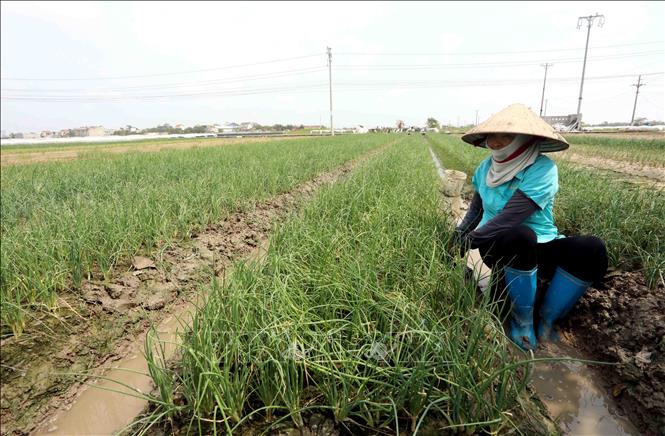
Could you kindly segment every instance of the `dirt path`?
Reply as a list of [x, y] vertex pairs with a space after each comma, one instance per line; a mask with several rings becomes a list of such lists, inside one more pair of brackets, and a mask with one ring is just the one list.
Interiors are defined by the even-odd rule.
[[642, 139], [646, 140], [653, 139], [665, 139], [665, 132], [659, 131], [608, 131], [600, 132], [570, 132], [563, 135], [574, 142], [575, 138], [582, 137], [616, 138], [637, 139]]
[[0, 152], [0, 166], [22, 165], [55, 161], [62, 161], [78, 159], [83, 157], [87, 154], [98, 153], [156, 152], [169, 149], [186, 149], [198, 147], [210, 147], [243, 143], [250, 143], [298, 139], [303, 139], [298, 137], [278, 138], [269, 137], [259, 138], [246, 138], [228, 138], [193, 141], [156, 142], [147, 144], [143, 143], [106, 146], [73, 146], [69, 149], [62, 149], [35, 151], [6, 151]]
[[100, 276], [84, 283], [80, 290], [72, 290], [61, 297], [61, 311], [57, 317], [46, 315], [32, 322], [30, 332], [20, 337], [11, 337], [2, 341], [0, 413], [2, 434], [24, 434], [32, 432], [59, 410], [67, 409], [85, 391], [84, 378], [71, 373], [86, 373], [100, 374], [120, 359], [136, 352], [137, 344], [142, 347], [144, 334], [149, 328], [195, 298], [199, 286], [208, 284], [212, 273], [221, 277], [232, 262], [249, 254], [265, 239], [276, 224], [312, 196], [320, 186], [334, 183], [354, 169], [360, 163], [381, 152], [391, 144], [386, 145], [298, 186], [292, 190], [257, 204], [253, 209], [234, 213], [220, 223], [212, 225], [186, 243], [163, 248], [151, 258], [135, 257], [130, 264], [118, 265], [114, 277], [104, 282]]
[[660, 188], [665, 188], [665, 167], [642, 164], [636, 162], [624, 161], [620, 161], [607, 158], [593, 156], [566, 151], [560, 154], [560, 158], [575, 164], [587, 166], [600, 169], [612, 171], [626, 175], [630, 177], [642, 178], [642, 183], [651, 183]]
[[608, 274], [601, 287], [590, 289], [577, 305], [564, 326], [566, 338], [570, 344], [586, 353], [594, 360], [616, 362], [617, 366], [597, 366], [596, 370], [604, 382], [605, 387], [615, 399], [618, 406], [645, 435], [665, 435], [665, 287], [662, 282], [653, 290], [647, 289], [642, 273], [614, 271]]

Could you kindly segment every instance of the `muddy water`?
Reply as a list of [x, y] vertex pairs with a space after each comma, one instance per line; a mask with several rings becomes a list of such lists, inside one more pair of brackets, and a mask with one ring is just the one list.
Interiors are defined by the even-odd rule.
[[[626, 419], [620, 416], [613, 406], [613, 401], [602, 387], [597, 385], [595, 377], [585, 363], [571, 361], [535, 365], [532, 384], [554, 420], [558, 423], [564, 433], [570, 435], [640, 435], [639, 431]], [[575, 350], [559, 343], [539, 347], [536, 357], [563, 357], [582, 358]]]
[[[640, 435], [639, 431], [626, 419], [618, 415], [612, 399], [607, 394], [604, 388], [596, 382], [596, 378], [584, 363], [572, 361], [541, 363], [535, 366], [531, 383], [553, 419], [557, 422], [563, 433], [567, 435]], [[491, 271], [482, 261], [478, 250], [471, 250], [467, 255], [467, 266], [474, 271], [474, 276], [483, 292], [488, 287]], [[561, 344], [540, 344], [536, 357], [566, 357], [576, 359], [584, 358], [574, 349]], [[432, 158], [441, 178], [445, 178], [445, 172], [436, 156], [430, 148]], [[462, 208], [467, 207], [463, 203]]]
[[[72, 435], [113, 434], [131, 423], [136, 416], [147, 406], [147, 401], [136, 396], [142, 393], [149, 393], [153, 388], [153, 384], [148, 374], [148, 365], [143, 353], [143, 340], [135, 344], [133, 354], [117, 363], [114, 368], [107, 372], [80, 395], [73, 403], [69, 409], [57, 414], [48, 422], [46, 427], [36, 431], [37, 435]], [[157, 327], [158, 338], [166, 344], [165, 354], [168, 359], [173, 356], [178, 338], [177, 332], [182, 329], [181, 325], [188, 325], [194, 310], [194, 303], [180, 308], [178, 316], [170, 316]]]
[[[127, 357], [115, 363], [113, 368], [105, 373], [88, 387], [75, 401], [64, 410], [57, 413], [42, 427], [35, 432], [36, 435], [109, 435], [117, 433], [129, 425], [148, 406], [148, 401], [139, 397], [143, 393], [149, 393], [155, 388], [148, 371], [148, 364], [143, 352], [145, 337], [140, 337], [132, 346], [133, 352]], [[179, 333], [189, 327], [196, 309], [205, 301], [206, 296], [202, 293], [196, 302], [190, 302], [176, 308], [173, 313], [162, 321], [155, 330], [160, 343], [164, 345], [164, 355], [166, 360], [173, 358], [180, 342]], [[264, 240], [247, 258], [248, 261], [259, 261], [267, 252], [268, 241]]]

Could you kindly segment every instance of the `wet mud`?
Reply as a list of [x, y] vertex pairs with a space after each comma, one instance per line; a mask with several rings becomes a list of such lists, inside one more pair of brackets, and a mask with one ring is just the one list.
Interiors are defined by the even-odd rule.
[[38, 429], [58, 411], [67, 410], [86, 389], [90, 374], [101, 374], [135, 351], [137, 342], [142, 344], [147, 330], [175, 312], [183, 305], [196, 298], [199, 287], [208, 284], [212, 275], [221, 276], [234, 261], [245, 257], [259, 246], [277, 223], [296, 210], [299, 204], [311, 197], [322, 185], [334, 183], [354, 169], [357, 165], [384, 150], [389, 144], [302, 184], [292, 190], [231, 214], [221, 222], [209, 226], [186, 241], [164, 247], [116, 266], [113, 277], [105, 279], [100, 275], [84, 282], [80, 289], [72, 289], [60, 296], [58, 314], [42, 314], [32, 322], [33, 328], [21, 336], [4, 338], [0, 344], [1, 377], [0, 410], [1, 434], [26, 435]]
[[617, 160], [583, 154], [577, 154], [567, 151], [562, 153], [559, 157], [572, 163], [614, 172], [627, 176], [626, 180], [642, 184], [652, 185], [658, 188], [665, 188], [665, 168], [661, 167], [634, 162]]
[[[665, 289], [662, 278], [655, 290], [647, 287], [642, 273], [611, 270], [602, 282], [589, 289], [567, 318], [563, 320], [560, 343], [540, 344], [535, 357], [566, 358], [607, 362], [617, 365], [589, 365], [580, 362], [566, 361], [536, 365], [532, 385], [552, 418], [564, 434], [665, 435]], [[488, 289], [491, 270], [483, 264], [477, 249], [468, 252], [467, 265], [482, 290]], [[464, 200], [462, 210], [469, 206]]]
[[612, 366], [600, 365], [594, 366], [607, 392], [613, 397], [621, 412], [626, 415], [643, 435], [665, 435], [665, 287], [661, 281], [654, 290], [646, 286], [643, 275], [639, 272], [611, 271], [602, 284], [590, 289], [577, 305], [563, 326], [565, 340], [595, 360], [616, 363]]
[[[564, 360], [560, 361], [536, 364], [531, 382], [552, 417], [565, 435], [596, 435], [639, 436], [639, 431], [618, 409], [612, 397], [602, 386], [592, 368], [583, 362], [574, 360]], [[555, 358], [568, 357], [574, 359], [585, 359], [586, 357], [577, 350], [562, 343], [540, 343], [535, 357]]]

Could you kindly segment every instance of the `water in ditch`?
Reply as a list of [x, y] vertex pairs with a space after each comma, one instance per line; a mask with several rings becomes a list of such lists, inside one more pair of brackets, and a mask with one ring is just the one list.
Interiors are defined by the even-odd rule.
[[[147, 406], [149, 402], [140, 396], [149, 393], [155, 388], [148, 370], [148, 364], [144, 354], [144, 336], [132, 343], [133, 352], [119, 361], [86, 389], [67, 407], [57, 413], [33, 434], [40, 435], [110, 435], [118, 433], [132, 423]], [[206, 300], [206, 294], [200, 293], [197, 302], [189, 302], [178, 307], [155, 328], [158, 341], [164, 345], [164, 356], [167, 361], [174, 357], [181, 340], [180, 333], [190, 326], [196, 309]], [[264, 240], [247, 256], [247, 261], [258, 261], [267, 251], [268, 241]]]

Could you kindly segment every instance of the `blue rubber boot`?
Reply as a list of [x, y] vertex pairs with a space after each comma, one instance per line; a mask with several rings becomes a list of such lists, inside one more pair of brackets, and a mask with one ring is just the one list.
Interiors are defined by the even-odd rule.
[[538, 327], [538, 336], [541, 341], [556, 341], [560, 338], [554, 328], [554, 322], [563, 317], [569, 312], [591, 284], [591, 282], [583, 281], [575, 277], [559, 267], [557, 267], [543, 301], [540, 311], [540, 321]]
[[504, 267], [505, 279], [509, 298], [512, 304], [511, 311], [510, 332], [510, 336], [514, 343], [524, 350], [531, 350], [536, 348], [537, 342], [533, 324], [533, 308], [535, 299], [537, 282], [537, 267], [529, 271], [518, 270], [510, 267]]

